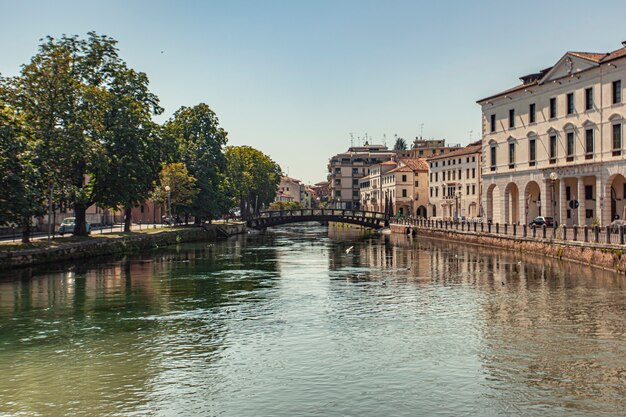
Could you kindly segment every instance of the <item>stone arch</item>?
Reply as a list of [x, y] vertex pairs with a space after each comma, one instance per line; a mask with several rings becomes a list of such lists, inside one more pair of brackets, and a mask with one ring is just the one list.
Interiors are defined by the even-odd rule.
[[[499, 201], [500, 192], [496, 184], [491, 184], [487, 189], [486, 195], [487, 215], [487, 220], [494, 223], [499, 222], [500, 206], [497, 202]], [[493, 204], [495, 200], [496, 204]]]
[[478, 216], [477, 210], [478, 208], [476, 203], [474, 202], [473, 202], [469, 204], [468, 209], [468, 216], [469, 218], [473, 218]]
[[528, 223], [537, 216], [541, 215], [542, 209], [541, 194], [541, 190], [539, 184], [535, 181], [529, 181], [526, 185], [524, 192], [525, 221], [527, 223]]
[[418, 207], [416, 211], [416, 216], [419, 218], [426, 218], [427, 216], [427, 208], [422, 205]]
[[520, 221], [519, 214], [519, 191], [517, 186], [514, 182], [510, 182], [505, 188], [504, 193], [504, 222], [507, 224], [515, 224]]
[[605, 191], [606, 201], [608, 200], [608, 205], [605, 209], [609, 217], [604, 219], [606, 223], [613, 221], [616, 217], [622, 220], [626, 219], [626, 177], [621, 173], [615, 173], [608, 178]]

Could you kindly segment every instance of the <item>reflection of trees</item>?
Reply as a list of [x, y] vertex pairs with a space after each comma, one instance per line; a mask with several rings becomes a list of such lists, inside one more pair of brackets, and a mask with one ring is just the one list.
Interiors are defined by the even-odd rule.
[[[49, 406], [72, 407], [81, 410], [90, 409], [93, 414], [115, 414], [120, 404], [145, 403], [144, 394], [161, 379], [181, 379], [180, 372], [191, 372], [187, 364], [174, 376], [170, 372], [180, 360], [212, 361], [221, 351], [229, 320], [246, 304], [263, 302], [272, 292], [263, 290], [272, 286], [276, 275], [276, 254], [271, 248], [257, 246], [271, 243], [272, 236], [243, 237], [216, 243], [184, 244], [94, 265], [90, 263], [69, 265], [66, 271], [0, 282], [0, 367], [4, 373], [0, 385], [0, 403], [12, 402], [23, 411], [59, 414]], [[190, 350], [196, 359], [189, 359]], [[49, 388], [54, 379], [55, 389]]]

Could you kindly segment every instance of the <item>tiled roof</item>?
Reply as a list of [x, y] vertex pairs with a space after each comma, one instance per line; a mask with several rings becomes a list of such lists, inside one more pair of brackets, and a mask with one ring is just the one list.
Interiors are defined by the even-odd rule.
[[444, 159], [445, 158], [462, 156], [477, 153], [481, 153], [482, 148], [482, 144], [475, 144], [473, 145], [469, 145], [465, 147], [455, 151], [446, 154], [438, 155], [428, 158], [428, 160]]
[[[626, 46], [609, 53], [578, 52], [566, 52], [568, 54], [599, 64], [608, 62], [626, 56]], [[479, 100], [476, 102], [480, 103], [487, 100], [511, 93], [519, 91], [538, 84], [539, 80], [536, 80], [530, 83], [522, 84], [512, 88]]]
[[385, 175], [388, 174], [399, 172], [413, 172], [413, 169], [408, 166], [400, 166], [386, 173]]
[[380, 165], [397, 165], [397, 162], [390, 160], [380, 163]]
[[401, 161], [402, 163], [411, 168], [411, 170], [416, 171], [428, 171], [428, 165], [425, 159], [423, 158], [419, 158], [415, 159], [411, 158], [402, 158]]

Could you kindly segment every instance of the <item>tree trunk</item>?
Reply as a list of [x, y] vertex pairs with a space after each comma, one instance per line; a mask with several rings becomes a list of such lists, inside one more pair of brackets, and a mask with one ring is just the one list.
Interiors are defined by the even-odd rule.
[[245, 220], [247, 219], [246, 206], [245, 201], [243, 197], [240, 197], [240, 215], [244, 221]]
[[22, 243], [28, 244], [29, 242], [30, 244], [30, 235], [31, 229], [30, 224], [24, 224], [22, 228]]
[[87, 205], [79, 203], [75, 203], [73, 207], [75, 216], [75, 225], [73, 233], [74, 236], [87, 236], [86, 223], [86, 213]]
[[124, 219], [124, 232], [130, 232], [131, 230], [131, 223], [132, 217], [131, 208], [125, 208]]

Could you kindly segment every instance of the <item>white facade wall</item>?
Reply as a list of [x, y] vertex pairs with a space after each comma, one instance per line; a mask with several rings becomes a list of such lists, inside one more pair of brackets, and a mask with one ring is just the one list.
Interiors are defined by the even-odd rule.
[[[600, 64], [567, 53], [539, 82], [532, 82], [515, 91], [481, 100], [483, 128], [483, 205], [486, 217], [494, 222], [507, 223], [529, 223], [536, 215], [553, 216], [561, 225], [608, 224], [616, 214], [623, 219], [626, 196], [626, 149], [624, 145], [624, 119], [626, 115], [624, 104], [624, 85], [626, 81], [626, 57]], [[616, 81], [622, 83], [619, 87], [621, 102], [613, 103], [613, 86]], [[586, 89], [591, 89], [591, 108], [586, 108]], [[613, 130], [621, 136], [621, 142], [613, 146]], [[551, 118], [551, 98], [556, 102], [556, 114]], [[534, 103], [536, 114], [535, 121], [530, 120], [531, 107]], [[568, 94], [572, 94], [573, 110], [568, 105]], [[531, 144], [534, 140], [535, 158], [531, 158]], [[592, 135], [590, 142], [594, 149], [588, 149], [587, 136]], [[492, 131], [491, 115], [495, 115], [495, 124]], [[510, 115], [515, 126], [510, 126]], [[495, 152], [495, 163], [490, 159]]]

